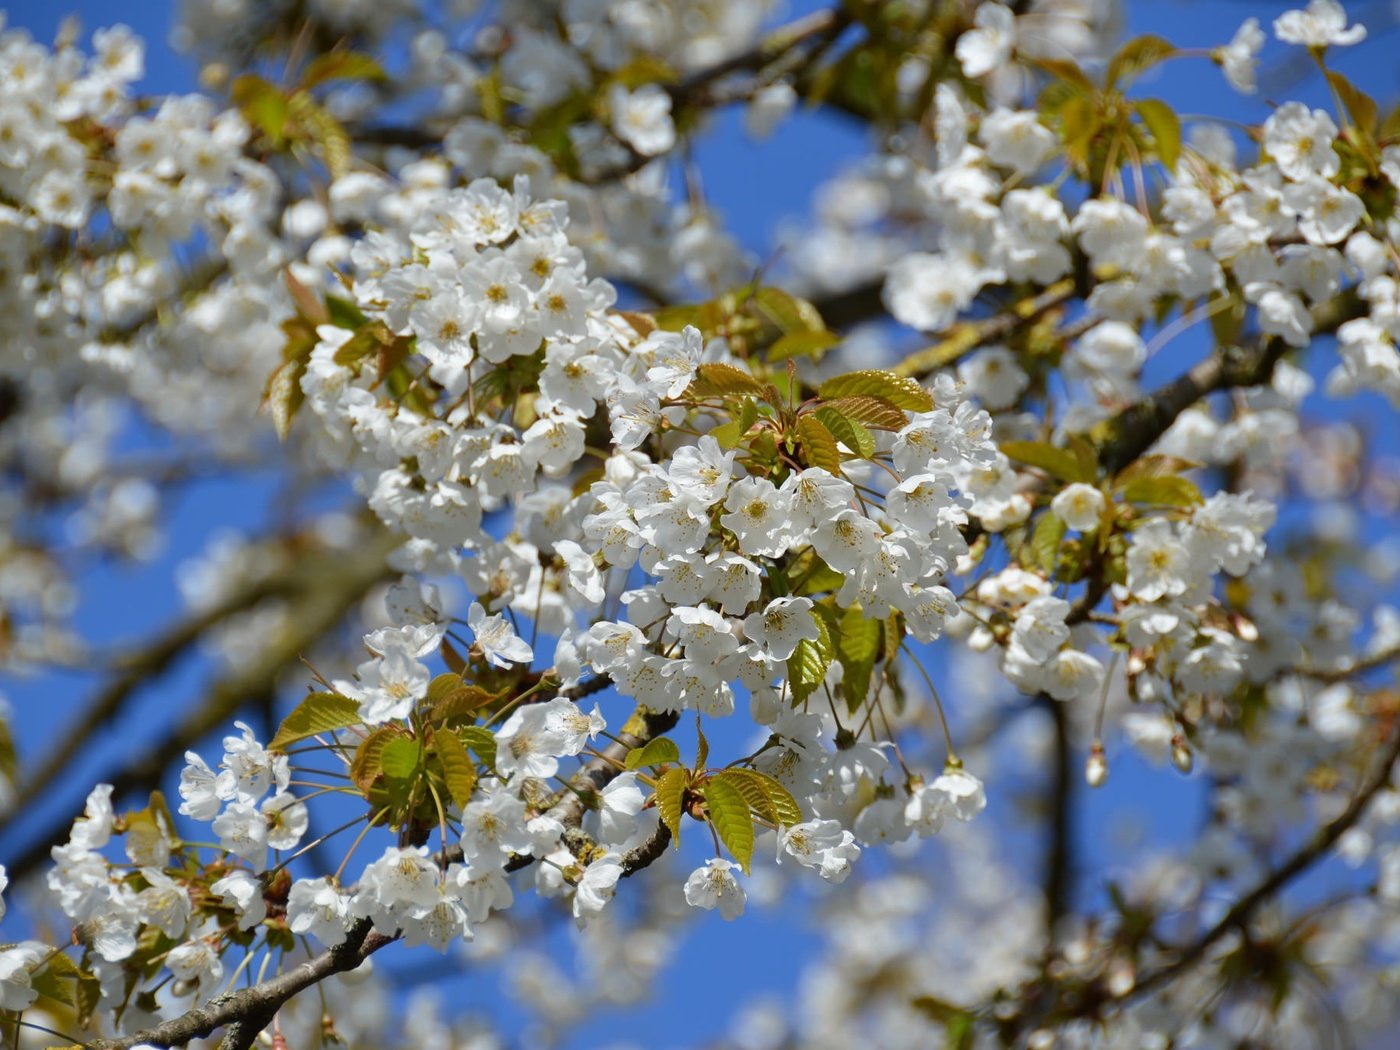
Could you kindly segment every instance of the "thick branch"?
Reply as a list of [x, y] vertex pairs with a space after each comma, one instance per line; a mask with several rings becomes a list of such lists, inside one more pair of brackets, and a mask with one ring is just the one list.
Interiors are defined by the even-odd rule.
[[223, 1027], [236, 1025], [240, 1038], [247, 1035], [248, 1041], [237, 1045], [245, 1048], [270, 1021], [284, 1003], [303, 990], [331, 976], [356, 969], [366, 958], [395, 939], [371, 932], [371, 922], [366, 918], [354, 924], [343, 943], [275, 977], [249, 988], [219, 996], [202, 1006], [148, 1030], [111, 1040], [98, 1040], [87, 1044], [93, 1050], [127, 1050], [141, 1043], [176, 1047], [197, 1038], [204, 1038]]
[[[1290, 347], [1278, 337], [1266, 336], [1250, 347], [1230, 347], [1219, 350], [1186, 372], [1092, 430], [1090, 436], [1099, 447], [1101, 465], [1112, 474], [1121, 470], [1148, 450], [1189, 406], [1215, 391], [1260, 385], [1269, 381], [1276, 366]], [[1364, 305], [1354, 291], [1347, 291], [1314, 312], [1314, 335], [1328, 334], [1363, 312]]]
[[1052, 761], [1050, 792], [1050, 825], [1044, 872], [1045, 916], [1047, 943], [1053, 951], [1056, 927], [1068, 911], [1071, 896], [1073, 831], [1073, 795], [1075, 782], [1070, 741], [1070, 724], [1066, 706], [1043, 693], [1040, 698], [1053, 722]]

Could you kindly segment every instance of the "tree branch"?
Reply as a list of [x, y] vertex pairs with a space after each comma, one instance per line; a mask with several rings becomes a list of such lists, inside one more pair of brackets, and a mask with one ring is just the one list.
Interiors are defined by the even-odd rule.
[[[288, 594], [294, 596], [286, 630], [269, 644], [259, 658], [206, 688], [203, 700], [184, 721], [114, 772], [85, 778], [113, 784], [115, 796], [156, 786], [168, 765], [205, 736], [221, 728], [246, 704], [275, 693], [281, 674], [342, 620], [347, 612], [374, 584], [393, 575], [385, 563], [389, 553], [402, 543], [402, 537], [377, 528], [352, 552], [329, 548], [305, 556], [283, 574]], [[11, 855], [10, 876], [18, 881], [48, 858], [51, 848], [65, 839], [68, 817], [39, 833], [27, 847]]]

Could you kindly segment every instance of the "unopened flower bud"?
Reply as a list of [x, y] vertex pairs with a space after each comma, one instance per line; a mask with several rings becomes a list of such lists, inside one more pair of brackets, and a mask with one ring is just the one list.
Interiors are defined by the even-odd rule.
[[1187, 775], [1192, 771], [1194, 764], [1194, 755], [1184, 736], [1180, 733], [1175, 733], [1172, 739], [1171, 746], [1171, 755], [1174, 766], [1182, 773]]
[[1085, 767], [1085, 778], [1088, 785], [1095, 788], [1100, 787], [1106, 781], [1108, 774], [1108, 766], [1103, 746], [1100, 741], [1095, 741], [1092, 746]]

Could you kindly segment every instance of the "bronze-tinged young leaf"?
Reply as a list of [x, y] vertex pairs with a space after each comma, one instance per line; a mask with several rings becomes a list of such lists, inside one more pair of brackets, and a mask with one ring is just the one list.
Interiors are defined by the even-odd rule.
[[1159, 159], [1166, 169], [1174, 171], [1180, 158], [1181, 146], [1181, 128], [1180, 121], [1172, 107], [1164, 101], [1156, 99], [1144, 99], [1136, 102], [1134, 108], [1150, 135]]
[[864, 426], [835, 409], [827, 407], [818, 407], [813, 414], [831, 433], [840, 443], [845, 445], [856, 457], [868, 459], [874, 455], [876, 448], [874, 438]]
[[744, 768], [727, 768], [712, 779], [726, 781], [736, 788], [745, 799], [753, 811], [773, 824], [789, 826], [802, 822], [804, 817], [799, 804], [787, 789], [775, 779], [755, 770]]
[[268, 388], [266, 403], [273, 422], [274, 429], [280, 441], [285, 442], [289, 436], [291, 425], [296, 413], [304, 401], [304, 393], [301, 386], [301, 379], [307, 369], [306, 361], [292, 360], [282, 364], [273, 372]]
[[661, 821], [671, 833], [673, 841], [678, 847], [680, 840], [680, 827], [683, 810], [683, 799], [690, 772], [682, 767], [674, 767], [661, 775], [656, 781], [654, 797]]
[[1053, 511], [1046, 511], [1039, 519], [1034, 529], [1028, 544], [1031, 563], [1049, 575], [1053, 574], [1059, 550], [1066, 532], [1066, 524]]
[[435, 722], [444, 724], [456, 721], [474, 721], [480, 709], [500, 698], [498, 694], [493, 694], [477, 686], [465, 684], [458, 675], [445, 674], [434, 680], [434, 685], [440, 680], [450, 680], [440, 691], [435, 700], [431, 685], [428, 700], [431, 705], [430, 718]]
[[824, 381], [818, 388], [818, 395], [824, 401], [853, 396], [869, 396], [881, 398], [902, 409], [918, 412], [929, 411], [933, 406], [932, 395], [914, 379], [883, 370], [862, 370], [836, 376]]
[[358, 701], [333, 693], [320, 692], [308, 695], [282, 722], [268, 747], [272, 751], [284, 750], [292, 744], [319, 734], [362, 723]]
[[1001, 451], [1013, 461], [1041, 469], [1054, 476], [1067, 481], [1093, 481], [1092, 474], [1086, 475], [1079, 458], [1072, 452], [1045, 442], [1011, 441], [1000, 445]]
[[765, 396], [767, 387], [750, 373], [736, 366], [723, 363], [708, 363], [699, 365], [695, 378], [686, 392], [687, 397], [703, 397], [745, 395]]
[[834, 475], [840, 476], [842, 459], [836, 440], [831, 431], [817, 418], [810, 414], [804, 414], [797, 419], [797, 430], [802, 452], [802, 456], [807, 465], [819, 467]]
[[1120, 492], [1122, 498], [1129, 502], [1165, 506], [1190, 507], [1204, 503], [1198, 487], [1187, 478], [1176, 476], [1137, 478], [1122, 486]]
[[899, 430], [909, 422], [906, 412], [882, 397], [866, 395], [856, 395], [838, 398], [825, 402], [824, 407], [840, 412], [843, 416], [869, 427], [888, 430]]
[[351, 779], [362, 792], [368, 792], [374, 781], [382, 771], [382, 759], [383, 751], [388, 742], [404, 735], [402, 730], [395, 726], [381, 726], [369, 734], [360, 744], [351, 762], [350, 773]]
[[700, 722], [700, 716], [697, 712], [696, 717], [697, 751], [694, 769], [698, 772], [703, 771], [706, 767], [710, 750], [708, 740], [703, 732]]
[[750, 872], [754, 841], [754, 826], [748, 802], [732, 782], [718, 778], [712, 778], [705, 783], [703, 792], [710, 821], [718, 836], [746, 874]]
[[668, 737], [658, 737], [645, 745], [632, 749], [626, 757], [624, 764], [627, 771], [645, 767], [657, 766], [680, 761], [680, 753], [676, 744]]
[[454, 803], [460, 808], [465, 808], [470, 801], [477, 779], [477, 771], [460, 738], [454, 732], [443, 730], [434, 734], [432, 740], [433, 747], [443, 767], [443, 778]]
[[1139, 479], [1178, 475], [1187, 470], [1201, 467], [1200, 463], [1175, 456], [1154, 454], [1140, 457], [1113, 477], [1115, 486], [1120, 487], [1131, 481]]
[[1109, 62], [1106, 75], [1107, 87], [1119, 86], [1120, 79], [1131, 79], [1176, 53], [1177, 49], [1167, 39], [1151, 34], [1147, 34], [1132, 39], [1123, 44]]
[[489, 769], [494, 770], [496, 764], [497, 746], [494, 734], [488, 729], [478, 726], [465, 726], [458, 729], [457, 733], [464, 743]]

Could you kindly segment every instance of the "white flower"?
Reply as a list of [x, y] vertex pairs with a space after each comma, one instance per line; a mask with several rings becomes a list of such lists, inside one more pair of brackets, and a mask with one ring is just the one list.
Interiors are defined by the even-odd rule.
[[1329, 113], [1319, 109], [1312, 110], [1301, 102], [1288, 102], [1280, 106], [1264, 123], [1264, 146], [1282, 173], [1290, 179], [1299, 180], [1312, 176], [1331, 179], [1340, 169], [1340, 158], [1332, 144], [1339, 132]]
[[978, 778], [960, 768], [948, 768], [931, 783], [921, 785], [913, 792], [904, 809], [904, 818], [923, 838], [937, 831], [947, 818], [966, 822], [971, 820], [985, 808], [986, 800], [983, 785]]
[[685, 899], [691, 906], [709, 910], [718, 908], [722, 917], [728, 922], [743, 914], [747, 895], [732, 873], [738, 866], [732, 862], [716, 858], [691, 873], [684, 886]]
[[178, 811], [199, 821], [210, 822], [218, 813], [222, 801], [217, 788], [216, 774], [198, 754], [188, 750], [185, 754], [186, 766], [182, 769], [179, 785], [179, 792], [183, 800]]
[[0, 950], [0, 1010], [17, 1011], [26, 1009], [34, 1002], [38, 994], [31, 984], [31, 970], [53, 950], [38, 941], [26, 941]]
[[937, 332], [956, 320], [958, 313], [969, 306], [983, 284], [979, 270], [964, 259], [944, 254], [912, 253], [904, 256], [891, 266], [884, 286], [883, 297], [893, 316], [903, 324], [924, 332]]
[[761, 648], [766, 656], [774, 660], [786, 660], [791, 657], [798, 643], [803, 640], [816, 641], [821, 635], [812, 612], [813, 602], [807, 597], [783, 597], [772, 600], [763, 611], [751, 614], [744, 621], [744, 633], [750, 641]]
[[578, 927], [583, 928], [591, 918], [599, 914], [615, 894], [616, 884], [623, 873], [621, 856], [616, 853], [607, 853], [588, 865], [578, 883], [573, 902], [573, 913]]
[[1243, 22], [1228, 45], [1218, 50], [1217, 54], [1227, 81], [1240, 93], [1251, 94], [1256, 91], [1256, 69], [1257, 57], [1264, 43], [1265, 36], [1256, 18], [1250, 17]]
[[9, 881], [6, 869], [4, 865], [0, 863], [0, 919], [3, 919], [6, 913], [6, 905], [3, 895], [8, 886]]
[[624, 85], [613, 85], [609, 95], [613, 129], [620, 138], [643, 156], [656, 156], [670, 150], [676, 142], [676, 130], [671, 116], [672, 100], [670, 94], [657, 84], [647, 84], [629, 92]]
[[510, 622], [502, 615], [488, 616], [479, 602], [473, 602], [468, 613], [468, 625], [473, 632], [476, 644], [489, 664], [506, 669], [511, 663], [529, 663], [533, 658], [533, 652], [529, 644], [517, 636]]
[[989, 408], [1000, 409], [1012, 406], [1029, 385], [1029, 377], [1018, 363], [1015, 355], [1004, 346], [988, 346], [979, 350], [958, 365], [958, 378], [966, 387], [969, 394], [978, 398]]
[[964, 32], [958, 39], [954, 53], [962, 65], [964, 74], [970, 78], [976, 78], [992, 72], [1005, 64], [1010, 58], [1016, 39], [1015, 15], [1010, 8], [997, 3], [982, 3], [977, 8], [974, 20], [977, 28]]
[[1147, 523], [1132, 534], [1132, 542], [1126, 558], [1128, 588], [1133, 595], [1144, 601], [1155, 601], [1163, 597], [1174, 597], [1185, 592], [1195, 574], [1195, 561], [1189, 548], [1179, 538], [1168, 521], [1157, 519]]
[[778, 838], [781, 862], [783, 851], [795, 858], [800, 864], [818, 871], [825, 880], [840, 883], [849, 875], [851, 863], [860, 856], [861, 849], [855, 843], [853, 834], [842, 827], [838, 821], [818, 819], [794, 825], [781, 831]]
[[202, 994], [217, 983], [223, 974], [223, 966], [218, 953], [212, 944], [203, 939], [187, 940], [169, 951], [164, 961], [179, 982], [195, 985], [194, 990]]
[[1086, 700], [1096, 697], [1101, 689], [1105, 673], [1102, 663], [1092, 656], [1071, 648], [1067, 648], [1057, 653], [1047, 666], [1042, 680], [1044, 690], [1053, 698], [1061, 701]]
[[986, 149], [988, 158], [995, 164], [1012, 169], [1016, 173], [1026, 175], [1034, 173], [1056, 149], [1056, 137], [1039, 119], [1037, 114], [1031, 111], [998, 108], [984, 117], [978, 133]]
[[555, 545], [556, 553], [564, 560], [569, 586], [588, 603], [595, 604], [603, 601], [605, 593], [602, 577], [591, 556], [576, 541], [560, 540]]
[[1072, 483], [1054, 497], [1051, 504], [1052, 511], [1070, 528], [1083, 532], [1098, 528], [1101, 516], [1106, 505], [1104, 496], [1097, 487], [1083, 483]]
[[1282, 42], [1323, 49], [1328, 46], [1347, 46], [1361, 42], [1367, 35], [1367, 29], [1359, 23], [1348, 28], [1346, 12], [1337, 0], [1310, 0], [1306, 9], [1287, 11], [1275, 20], [1273, 26], [1276, 37]]
[[730, 487], [724, 504], [727, 511], [720, 519], [721, 524], [735, 534], [742, 554], [777, 557], [787, 550], [790, 541], [791, 507], [792, 501], [789, 493], [778, 489], [765, 478], [750, 477], [742, 479]]
[[288, 897], [287, 910], [288, 924], [291, 931], [297, 934], [310, 934], [330, 948], [344, 942], [350, 922], [349, 896], [333, 884], [328, 877], [313, 879], [300, 879], [293, 884]]
[[86, 801], [84, 815], [76, 820], [72, 828], [69, 840], [70, 844], [86, 850], [99, 850], [108, 844], [111, 835], [115, 818], [111, 798], [113, 786], [99, 783], [90, 793]]
[[238, 916], [238, 927], [243, 930], [251, 929], [266, 917], [266, 904], [261, 883], [246, 871], [236, 870], [211, 884], [210, 891], [221, 898], [224, 904], [234, 909]]

